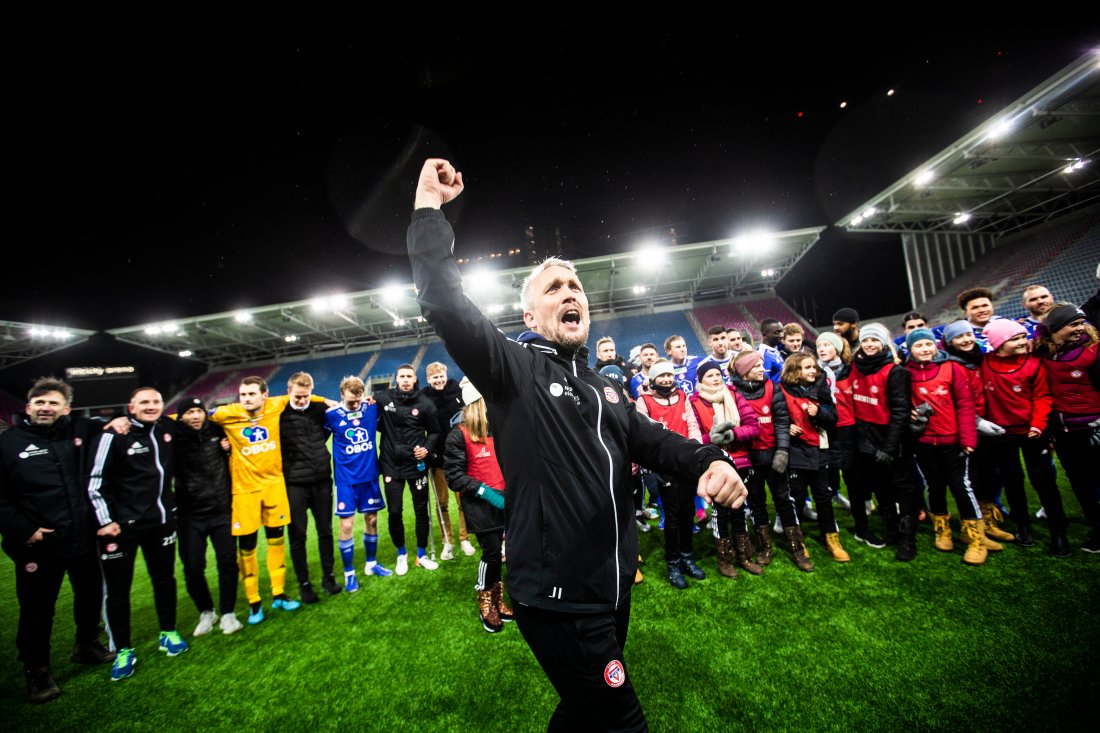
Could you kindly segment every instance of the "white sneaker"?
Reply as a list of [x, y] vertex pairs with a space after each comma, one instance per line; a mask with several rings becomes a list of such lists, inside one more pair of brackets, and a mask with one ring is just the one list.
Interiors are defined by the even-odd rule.
[[204, 611], [200, 613], [200, 618], [198, 624], [193, 632], [193, 636], [202, 636], [211, 632], [217, 619], [217, 617], [214, 611]]
[[219, 625], [222, 632], [227, 635], [232, 634], [243, 628], [242, 623], [236, 618], [235, 614], [227, 613], [221, 616]]
[[[506, 556], [506, 541], [502, 538], [501, 549], [501, 563], [507, 563]], [[471, 548], [472, 550], [472, 545]]]
[[818, 517], [817, 513], [814, 509], [810, 500], [808, 499], [806, 500], [803, 516], [807, 519], [811, 521], [816, 521]]
[[421, 567], [427, 570], [435, 570], [439, 567], [438, 563], [426, 555], [424, 556], [418, 557], [416, 562], [417, 566]]
[[460, 544], [462, 551], [466, 556], [470, 556], [474, 555], [476, 551], [472, 543], [468, 540], [462, 540]]
[[440, 557], [441, 560], [445, 561], [454, 560], [453, 545], [450, 543], [445, 543], [441, 552]]
[[874, 501], [869, 499], [865, 503], [865, 507], [867, 515], [871, 513], [875, 510], [875, 505]]
[[777, 513], [773, 527], [773, 533], [777, 534], [781, 534], [783, 531], [783, 527], [781, 519]]
[[407, 574], [408, 570], [407, 554], [398, 555], [395, 568], [395, 573], [399, 576], [403, 576]]
[[1045, 507], [1041, 506], [1039, 510], [1036, 512], [1035, 517], [1038, 519], [1046, 519], [1047, 515], [1045, 511]]
[[850, 502], [848, 498], [843, 495], [838, 493], [833, 496], [833, 503], [837, 505], [846, 510], [850, 510]]

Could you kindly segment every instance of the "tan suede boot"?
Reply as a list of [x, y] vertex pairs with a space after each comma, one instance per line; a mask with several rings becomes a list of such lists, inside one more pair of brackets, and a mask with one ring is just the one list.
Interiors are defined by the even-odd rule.
[[846, 562], [850, 561], [850, 556], [844, 549], [841, 544], [839, 533], [833, 532], [825, 534], [825, 543], [826, 547], [829, 552], [837, 562]]
[[999, 528], [999, 523], [1003, 521], [1004, 517], [999, 508], [994, 502], [980, 502], [980, 506], [984, 525], [985, 535], [990, 538], [1001, 542], [1011, 542], [1015, 540], [1014, 535]]
[[963, 531], [967, 541], [967, 547], [963, 559], [964, 563], [972, 565], [983, 565], [987, 558], [987, 551], [983, 544], [984, 530], [982, 521], [977, 519], [962, 520]]
[[953, 544], [952, 533], [950, 525], [950, 514], [933, 515], [933, 519], [935, 538], [935, 546], [937, 550], [948, 552], [953, 551]]

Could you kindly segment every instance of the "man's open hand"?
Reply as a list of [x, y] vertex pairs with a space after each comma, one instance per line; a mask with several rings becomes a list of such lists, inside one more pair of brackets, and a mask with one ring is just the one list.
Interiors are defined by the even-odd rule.
[[422, 167], [418, 181], [414, 204], [414, 209], [427, 208], [439, 209], [444, 203], [448, 203], [456, 198], [464, 189], [461, 173], [456, 171], [452, 164], [448, 161], [443, 159], [427, 159]]

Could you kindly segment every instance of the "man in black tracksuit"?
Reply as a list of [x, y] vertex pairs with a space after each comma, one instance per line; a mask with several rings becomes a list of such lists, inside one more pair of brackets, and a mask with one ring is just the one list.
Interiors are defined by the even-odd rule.
[[214, 603], [205, 575], [208, 537], [215, 551], [219, 590], [218, 614], [223, 633], [232, 633], [242, 628], [234, 613], [238, 584], [236, 544], [231, 533], [231, 486], [227, 451], [221, 446], [226, 434], [221, 428], [208, 420], [204, 403], [197, 397], [183, 399], [178, 409], [178, 421], [173, 425], [175, 482], [180, 556], [183, 563], [186, 589], [200, 613], [200, 623], [195, 632], [196, 636], [209, 633], [215, 620]]
[[306, 548], [310, 513], [312, 513], [317, 535], [322, 574], [322, 587], [330, 596], [341, 592], [333, 574], [334, 565], [332, 460], [327, 445], [329, 435], [325, 425], [326, 403], [312, 400], [313, 378], [306, 372], [297, 372], [290, 377], [288, 383], [289, 403], [280, 416], [283, 469], [291, 515], [289, 528], [290, 552], [303, 603], [316, 603], [319, 599], [311, 584]]
[[718, 447], [695, 444], [641, 415], [612, 383], [587, 367], [588, 301], [571, 263], [552, 259], [538, 266], [523, 286], [524, 320], [531, 329], [516, 342], [508, 340], [461, 292], [462, 281], [452, 250], [454, 233], [438, 208], [462, 192], [461, 177], [446, 160], [428, 160], [421, 171], [407, 241], [420, 307], [460, 367], [486, 399], [507, 491], [508, 585], [519, 629], [562, 699], [549, 723], [552, 730], [647, 730], [645, 718], [622, 659], [638, 551], [630, 478], [632, 460], [669, 475], [699, 482], [699, 493], [723, 505], [742, 506], [746, 490], [728, 458]]
[[70, 658], [75, 662], [100, 665], [114, 657], [99, 641], [99, 617], [102, 600], [102, 580], [95, 552], [95, 523], [84, 491], [85, 450], [104, 426], [90, 420], [69, 417], [72, 388], [60, 379], [42, 378], [35, 383], [28, 394], [27, 417], [0, 436], [0, 532], [4, 551], [16, 565], [16, 593], [20, 608], [16, 644], [26, 672], [29, 701], [43, 703], [61, 694], [49, 670], [50, 640], [56, 603], [66, 572], [73, 590], [73, 609], [77, 641]]
[[416, 389], [416, 374], [411, 365], [405, 364], [398, 367], [396, 375], [397, 387], [375, 392], [373, 396], [379, 407], [378, 427], [381, 433], [379, 464], [382, 472], [390, 535], [398, 554], [395, 572], [398, 576], [407, 574], [408, 565], [403, 518], [403, 493], [406, 482], [410, 480], [416, 524], [417, 566], [432, 570], [439, 566], [426, 552], [430, 529], [427, 461], [430, 455], [441, 450], [440, 442], [443, 436], [437, 421], [435, 404]]
[[141, 388], [132, 395], [130, 405], [130, 431], [125, 435], [103, 434], [95, 450], [87, 491], [95, 516], [101, 564], [106, 586], [106, 620], [112, 648], [118, 652], [112, 672], [112, 681], [131, 676], [136, 659], [131, 638], [130, 594], [137, 551], [141, 549], [152, 583], [155, 605], [161, 631], [158, 645], [172, 657], [189, 648], [176, 631], [177, 590], [175, 578], [176, 510], [171, 484], [173, 473], [173, 424], [163, 416], [163, 401], [159, 392], [150, 388]]

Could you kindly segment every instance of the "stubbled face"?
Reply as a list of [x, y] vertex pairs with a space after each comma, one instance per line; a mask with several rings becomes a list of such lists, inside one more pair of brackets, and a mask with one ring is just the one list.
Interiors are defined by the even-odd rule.
[[71, 407], [61, 392], [53, 391], [32, 397], [26, 406], [26, 412], [32, 425], [48, 426], [52, 425], [61, 417], [70, 413]]
[[782, 339], [782, 332], [783, 328], [781, 324], [771, 324], [766, 331], [763, 332], [762, 336], [766, 343], [773, 346], [777, 345]]
[[596, 355], [598, 360], [606, 362], [614, 360], [616, 356], [616, 348], [614, 342], [604, 342], [598, 347]]
[[979, 326], [984, 326], [991, 318], [993, 314], [993, 304], [989, 298], [975, 298], [967, 303], [965, 309], [966, 318], [971, 324]]
[[1085, 333], [1085, 318], [1078, 318], [1052, 334], [1052, 339], [1056, 345], [1075, 342], [1080, 339], [1081, 335]]
[[704, 385], [711, 388], [716, 388], [720, 386], [724, 383], [723, 377], [720, 369], [709, 369], [701, 380]]
[[976, 340], [973, 332], [969, 331], [951, 340], [952, 347], [958, 351], [965, 352], [969, 352], [975, 348]]
[[832, 361], [837, 358], [837, 352], [834, 346], [826, 341], [820, 340], [817, 344], [817, 350], [818, 358], [827, 363]]
[[239, 386], [239, 393], [238, 395], [241, 406], [248, 412], [254, 414], [262, 410], [268, 396], [267, 391], [262, 391], [258, 384], [242, 384]]
[[196, 407], [192, 407], [179, 416], [180, 421], [195, 431], [201, 429], [206, 420], [206, 413], [202, 408]]
[[659, 356], [656, 350], [652, 348], [647, 348], [640, 351], [639, 358], [640, 362], [643, 368], [647, 369], [655, 363]]
[[434, 373], [428, 377], [428, 383], [434, 390], [442, 391], [447, 381], [447, 374], [445, 370], [440, 372]]
[[727, 334], [728, 348], [730, 352], [739, 353], [743, 350], [743, 335], [738, 331], [728, 331]]
[[138, 420], [144, 423], [152, 423], [157, 421], [163, 413], [164, 405], [162, 397], [156, 390], [142, 390], [133, 396], [129, 404], [129, 412]]
[[410, 369], [399, 369], [396, 375], [396, 379], [398, 390], [407, 393], [413, 391], [416, 380], [415, 372]]
[[299, 409], [305, 409], [309, 405], [312, 392], [310, 388], [301, 385], [295, 384], [289, 387], [288, 393], [292, 407]]
[[816, 380], [818, 373], [818, 369], [814, 358], [804, 358], [801, 364], [799, 372], [799, 379], [804, 384], [811, 384]]
[[670, 343], [667, 353], [670, 359], [673, 363], [682, 364], [686, 358], [687, 352], [686, 342], [682, 339], [678, 339]]
[[341, 399], [345, 409], [351, 412], [357, 411], [361, 406], [364, 393], [345, 390], [341, 392]]
[[532, 308], [524, 313], [524, 319], [527, 326], [551, 342], [568, 348], [577, 349], [587, 341], [590, 324], [588, 301], [577, 275], [566, 267], [552, 266], [540, 272], [530, 285]]
[[843, 338], [850, 341], [855, 328], [855, 324], [843, 321], [833, 321], [834, 328], [834, 332], [841, 336]]
[[783, 341], [785, 349], [789, 353], [795, 353], [801, 350], [803, 341], [803, 335], [792, 334], [784, 337]]
[[998, 350], [1002, 355], [1009, 356], [1025, 355], [1028, 351], [1028, 342], [1026, 333], [1021, 333], [1015, 335], [1003, 343]]
[[860, 347], [864, 354], [871, 357], [876, 356], [881, 353], [884, 347], [881, 342], [874, 338], [868, 338], [860, 341]]
[[933, 361], [938, 350], [935, 342], [930, 339], [921, 339], [913, 343], [910, 349], [910, 354], [914, 360], [920, 363], [928, 363]]
[[728, 340], [725, 331], [720, 333], [709, 335], [708, 342], [713, 354], [720, 359], [724, 359], [728, 352]]
[[1053, 297], [1049, 290], [1044, 287], [1029, 290], [1025, 293], [1023, 298], [1024, 306], [1033, 317], [1037, 319], [1050, 310], [1054, 302]]
[[905, 321], [903, 326], [905, 334], [907, 334], [914, 330], [927, 327], [926, 321], [923, 319], [912, 319]]

